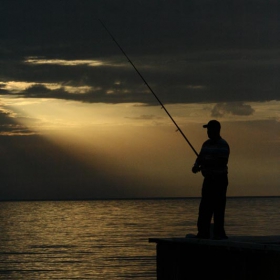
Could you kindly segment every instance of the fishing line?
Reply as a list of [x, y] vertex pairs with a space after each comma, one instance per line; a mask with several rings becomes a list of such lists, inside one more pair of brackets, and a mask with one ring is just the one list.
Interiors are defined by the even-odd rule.
[[154, 92], [150, 86], [139, 71], [138, 70], [131, 60], [120, 45], [116, 40], [112, 34], [101, 20], [99, 18], [99, 20], [101, 24], [121, 51], [138, 74], [143, 81], [154, 96], [160, 104], [166, 113], [172, 121], [178, 130], [187, 142], [196, 155], [198, 156], [198, 154], [194, 148], [185, 135], [172, 117], [158, 97]]

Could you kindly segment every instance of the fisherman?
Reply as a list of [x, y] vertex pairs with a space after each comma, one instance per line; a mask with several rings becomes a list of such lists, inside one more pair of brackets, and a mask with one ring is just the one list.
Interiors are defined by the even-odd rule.
[[[202, 127], [207, 128], [207, 132], [209, 139], [203, 143], [201, 150], [192, 168], [193, 173], [201, 172], [204, 178], [201, 195], [201, 199], [199, 207], [199, 213], [197, 223], [198, 232], [196, 238], [208, 239], [211, 238], [219, 240], [228, 238], [225, 232], [224, 225], [224, 221], [226, 202], [226, 195], [228, 183], [228, 167], [227, 167], [230, 150], [228, 143], [220, 136], [221, 124], [216, 120], [211, 120], [205, 125]], [[214, 224], [212, 233], [211, 226], [212, 215]]]

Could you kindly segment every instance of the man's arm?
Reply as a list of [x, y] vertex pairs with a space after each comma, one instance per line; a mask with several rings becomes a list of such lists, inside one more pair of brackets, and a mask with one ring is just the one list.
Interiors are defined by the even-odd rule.
[[197, 173], [201, 171], [201, 166], [203, 162], [203, 155], [202, 150], [203, 152], [203, 145], [205, 144], [203, 144], [199, 154], [192, 168], [192, 172], [195, 173]]

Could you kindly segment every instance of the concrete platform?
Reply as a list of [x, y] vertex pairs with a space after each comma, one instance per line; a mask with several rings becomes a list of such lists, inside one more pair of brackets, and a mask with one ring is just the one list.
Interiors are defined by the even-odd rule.
[[150, 238], [148, 242], [156, 243], [157, 257], [157, 280], [183, 280], [194, 279], [198, 280], [203, 279], [228, 280], [280, 280], [280, 236], [231, 236], [226, 240], [210, 240], [191, 238]]

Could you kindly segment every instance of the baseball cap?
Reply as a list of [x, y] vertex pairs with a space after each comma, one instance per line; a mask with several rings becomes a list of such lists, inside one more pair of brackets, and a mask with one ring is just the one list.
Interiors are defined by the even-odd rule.
[[221, 129], [219, 128], [221, 128], [220, 122], [219, 122], [216, 120], [210, 120], [208, 123], [208, 124], [203, 125], [203, 128]]

